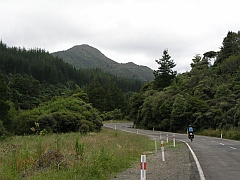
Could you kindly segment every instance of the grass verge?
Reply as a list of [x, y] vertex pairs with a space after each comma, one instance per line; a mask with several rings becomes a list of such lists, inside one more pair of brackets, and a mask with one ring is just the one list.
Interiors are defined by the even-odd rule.
[[154, 141], [150, 140], [148, 137], [139, 135], [105, 129], [104, 128], [101, 132], [88, 134], [83, 136], [78, 133], [44, 135], [26, 136], [16, 136], [0, 142], [0, 179], [11, 180], [15, 179], [38, 180], [70, 179], [93, 180], [103, 180], [108, 179], [112, 176], [130, 167], [134, 163], [138, 161], [142, 152], [154, 151]]
[[217, 129], [216, 130], [208, 129], [203, 130], [200, 132], [198, 132], [198, 134], [208, 136], [216, 137], [220, 138], [222, 135], [222, 138], [236, 140], [240, 140], [240, 128], [236, 128], [238, 129], [221, 130]]

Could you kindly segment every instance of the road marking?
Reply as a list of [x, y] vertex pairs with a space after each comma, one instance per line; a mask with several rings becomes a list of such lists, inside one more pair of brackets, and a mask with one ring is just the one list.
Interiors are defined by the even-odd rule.
[[211, 140], [211, 142], [217, 142], [212, 140]]
[[199, 174], [201, 180], [206, 180], [202, 169], [200, 164], [197, 158], [197, 157], [192, 149], [187, 142], [186, 142], [182, 140], [179, 140], [185, 143], [188, 147], [193, 156], [194, 159], [197, 166], [197, 167]]
[[223, 143], [219, 143], [221, 145], [225, 145]]
[[237, 148], [231, 147], [230, 148], [235, 150]]

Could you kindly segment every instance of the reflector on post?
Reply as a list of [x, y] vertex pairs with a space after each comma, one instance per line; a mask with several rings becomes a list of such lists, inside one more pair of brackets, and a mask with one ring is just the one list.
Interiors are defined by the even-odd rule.
[[141, 155], [141, 161], [140, 165], [141, 173], [141, 178], [139, 179], [144, 180], [146, 180], [146, 155]]

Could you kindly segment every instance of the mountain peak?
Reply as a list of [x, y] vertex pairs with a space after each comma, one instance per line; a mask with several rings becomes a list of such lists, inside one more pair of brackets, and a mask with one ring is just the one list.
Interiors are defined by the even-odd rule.
[[121, 63], [117, 63], [116, 61], [112, 60], [107, 57], [97, 49], [91, 46], [86, 44], [81, 44], [83, 45], [76, 45], [69, 49], [65, 51], [61, 51], [53, 53], [52, 54], [53, 56], [57, 56], [61, 58], [65, 61], [71, 64], [77, 68], [97, 68], [101, 69], [106, 72], [108, 72], [117, 76], [138, 79], [145, 81], [152, 81], [154, 78], [153, 74], [153, 70], [145, 66], [141, 66], [137, 65], [132, 62], [126, 63], [127, 64]]

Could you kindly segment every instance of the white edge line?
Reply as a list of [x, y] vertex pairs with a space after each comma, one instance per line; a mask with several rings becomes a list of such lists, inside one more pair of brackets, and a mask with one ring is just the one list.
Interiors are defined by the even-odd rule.
[[191, 152], [197, 166], [199, 174], [201, 180], [206, 180], [203, 172], [200, 164], [197, 158], [197, 157], [192, 149], [187, 142], [186, 142], [182, 140], [181, 141], [183, 142], [187, 145], [190, 151]]
[[[206, 180], [200, 164], [194, 152], [191, 148], [188, 143], [182, 140], [180, 140], [180, 141], [185, 143], [188, 147], [192, 154], [198, 169], [199, 175], [201, 180]], [[137, 133], [135, 132], [125, 130], [121, 130], [123, 131], [133, 133]]]

